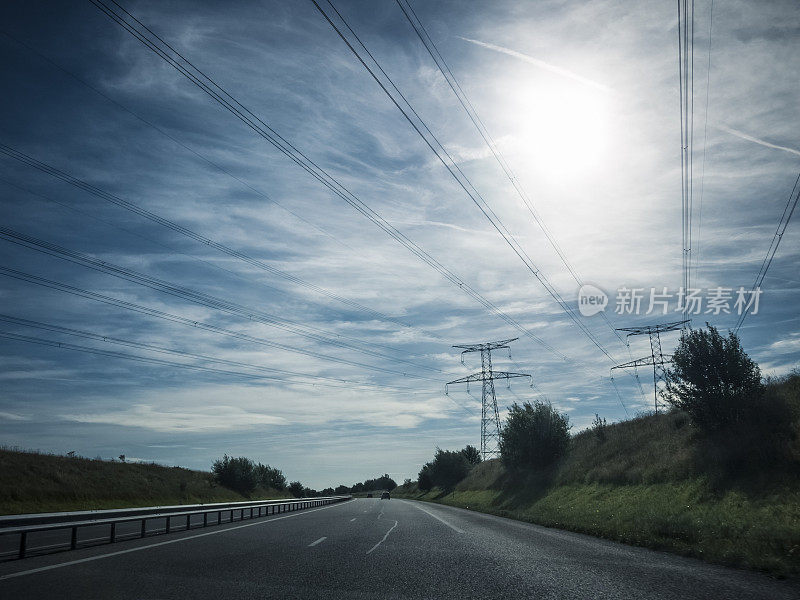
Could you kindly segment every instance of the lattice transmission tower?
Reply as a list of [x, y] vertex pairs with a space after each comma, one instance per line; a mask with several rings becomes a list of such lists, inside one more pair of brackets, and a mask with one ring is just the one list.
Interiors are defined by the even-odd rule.
[[672, 361], [672, 355], [663, 353], [660, 337], [661, 333], [682, 329], [689, 320], [627, 328], [618, 328], [617, 331], [626, 331], [628, 337], [645, 334], [649, 336], [651, 355], [612, 367], [612, 370], [652, 365], [653, 369], [654, 393], [654, 409], [657, 414], [659, 405], [658, 398], [658, 382], [666, 380], [666, 364]]
[[493, 370], [491, 351], [501, 349], [510, 349], [509, 344], [519, 338], [513, 338], [500, 341], [475, 344], [456, 345], [452, 347], [463, 349], [461, 356], [462, 364], [465, 353], [480, 352], [481, 356], [481, 371], [449, 382], [445, 385], [445, 394], [449, 393], [448, 386], [452, 384], [475, 382], [480, 381], [482, 385], [481, 444], [481, 455], [484, 460], [499, 455], [500, 419], [495, 390], [494, 379], [506, 379], [507, 383], [511, 378], [525, 377], [533, 378], [528, 374]]

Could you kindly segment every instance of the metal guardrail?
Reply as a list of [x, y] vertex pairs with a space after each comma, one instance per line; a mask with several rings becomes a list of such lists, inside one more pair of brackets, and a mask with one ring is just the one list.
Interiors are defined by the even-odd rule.
[[[329, 497], [280, 500], [158, 507], [61, 513], [62, 518], [58, 519], [59, 513], [52, 513], [24, 515], [12, 515], [0, 517], [0, 537], [19, 535], [18, 551], [13, 553], [19, 559], [25, 558], [28, 553], [42, 548], [28, 548], [29, 535], [38, 532], [62, 530], [71, 530], [70, 541], [54, 545], [59, 550], [73, 550], [88, 545], [80, 545], [78, 529], [87, 527], [108, 526], [107, 543], [113, 543], [122, 539], [140, 539], [154, 534], [146, 529], [147, 521], [161, 519], [166, 521], [163, 531], [156, 531], [155, 535], [172, 532], [177, 519], [185, 519], [185, 523], [180, 526], [181, 531], [237, 521], [237, 512], [239, 521], [326, 505], [350, 499], [350, 495]], [[117, 535], [117, 524], [140, 521], [138, 533]], [[203, 516], [202, 525], [192, 525], [192, 517]], [[209, 520], [209, 515], [214, 515], [214, 519]]]

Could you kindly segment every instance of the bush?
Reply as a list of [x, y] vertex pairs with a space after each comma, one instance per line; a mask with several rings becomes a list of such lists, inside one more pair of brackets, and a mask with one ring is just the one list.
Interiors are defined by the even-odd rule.
[[471, 465], [465, 456], [462, 451], [447, 451], [437, 448], [435, 456], [430, 468], [431, 478], [434, 485], [448, 491], [452, 490], [456, 484], [467, 476], [471, 468]]
[[607, 423], [605, 418], [601, 418], [596, 412], [595, 418], [592, 422], [592, 430], [595, 436], [598, 441], [603, 442], [606, 440], [606, 435]]
[[286, 479], [282, 472], [278, 469], [270, 466], [259, 463], [254, 468], [258, 486], [265, 488], [272, 488], [279, 491], [286, 489], [287, 484]]
[[258, 483], [254, 463], [249, 459], [245, 457], [234, 458], [224, 455], [222, 459], [218, 459], [213, 463], [212, 472], [217, 482], [221, 485], [237, 492], [245, 496], [249, 496], [255, 489]]
[[550, 466], [566, 452], [569, 442], [569, 420], [567, 415], [558, 413], [549, 403], [537, 401], [532, 404], [527, 401], [520, 406], [516, 403], [511, 407], [504, 426], [500, 433], [500, 449], [502, 461], [506, 466], [514, 469], [539, 468]]
[[397, 483], [387, 474], [384, 475], [375, 479], [364, 480], [362, 490], [367, 491], [384, 490], [391, 491], [397, 487]]
[[296, 498], [300, 498], [304, 496], [305, 489], [302, 483], [298, 481], [294, 481], [289, 484], [288, 489], [291, 494]]
[[432, 474], [432, 463], [428, 463], [424, 464], [418, 475], [418, 486], [421, 491], [426, 492], [431, 490], [434, 486]]
[[693, 423], [705, 436], [701, 459], [710, 466], [721, 467], [723, 476], [739, 475], [745, 470], [754, 470], [790, 458], [793, 453], [791, 441], [797, 437], [793, 427], [796, 416], [787, 390], [792, 388], [793, 376], [763, 385], [758, 365], [746, 355], [735, 333], [724, 337], [710, 324], [707, 330], [690, 330], [682, 335], [673, 359], [673, 366], [667, 371], [667, 385], [662, 395], [672, 405], [686, 412]]
[[742, 425], [753, 416], [765, 393], [758, 365], [746, 355], [736, 334], [730, 333], [726, 339], [710, 324], [707, 330], [689, 330], [684, 332], [674, 353], [672, 367], [667, 370], [666, 377], [667, 385], [662, 395], [669, 404], [686, 412], [697, 427], [707, 433], [724, 432]]
[[480, 463], [482, 459], [479, 450], [473, 446], [467, 445], [461, 452], [469, 463], [474, 466]]

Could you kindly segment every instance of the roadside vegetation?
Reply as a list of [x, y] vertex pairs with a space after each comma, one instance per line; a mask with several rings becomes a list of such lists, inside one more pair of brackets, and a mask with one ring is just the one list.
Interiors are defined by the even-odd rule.
[[[161, 465], [85, 458], [77, 456], [62, 456], [0, 448], [0, 514], [11, 514], [75, 510], [88, 510], [146, 506], [241, 501], [249, 497], [221, 484], [211, 473]], [[267, 486], [258, 486], [249, 493], [252, 499], [286, 497], [289, 493]]]
[[724, 564], [766, 571], [778, 575], [800, 574], [800, 370], [780, 379], [762, 379], [758, 366], [746, 355], [735, 335], [722, 336], [715, 328], [687, 331], [680, 340], [663, 397], [672, 410], [611, 424], [597, 414], [591, 427], [570, 437], [568, 419], [547, 403], [535, 402], [512, 406], [501, 434], [501, 458], [470, 465], [466, 475], [454, 483], [455, 469], [445, 478], [432, 478], [438, 457], [457, 453], [437, 449], [435, 460], [423, 466], [416, 482], [407, 481], [395, 491], [395, 495], [439, 502], [696, 557]]

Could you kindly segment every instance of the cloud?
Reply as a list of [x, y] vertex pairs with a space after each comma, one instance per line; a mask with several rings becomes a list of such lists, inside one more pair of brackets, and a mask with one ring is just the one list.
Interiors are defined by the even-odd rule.
[[755, 137], [735, 129], [729, 127], [723, 124], [715, 124], [709, 123], [710, 126], [745, 140], [750, 141], [763, 146], [787, 152], [795, 155], [800, 156], [800, 150], [784, 146], [777, 145]]
[[137, 427], [165, 433], [188, 432], [206, 432], [245, 429], [261, 425], [283, 425], [287, 423], [286, 419], [264, 414], [246, 411], [236, 407], [223, 405], [198, 407], [193, 409], [175, 410], [154, 408], [152, 405], [138, 404], [126, 410], [92, 414], [65, 414], [61, 416], [64, 420], [85, 423], [94, 423]]
[[579, 82], [605, 92], [612, 92], [611, 88], [599, 82], [595, 81], [563, 68], [525, 54], [514, 50], [493, 44], [459, 36], [457, 36], [461, 39], [470, 43], [514, 57], [548, 71]]
[[11, 421], [24, 421], [31, 420], [29, 416], [12, 413], [6, 412], [0, 412], [0, 419], [3, 419]]

